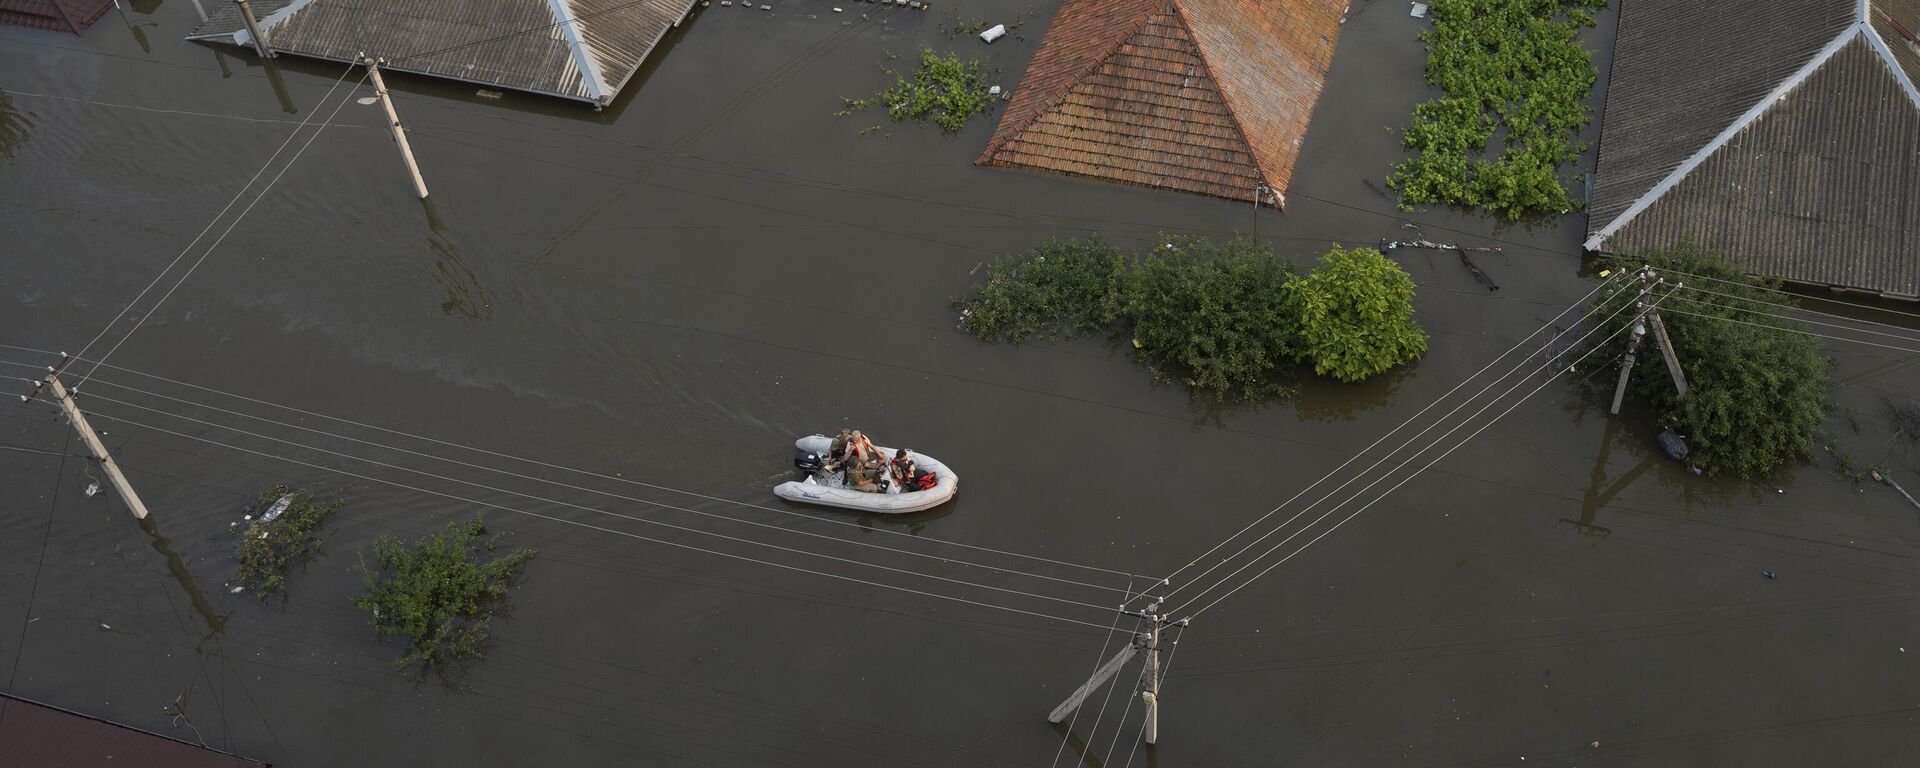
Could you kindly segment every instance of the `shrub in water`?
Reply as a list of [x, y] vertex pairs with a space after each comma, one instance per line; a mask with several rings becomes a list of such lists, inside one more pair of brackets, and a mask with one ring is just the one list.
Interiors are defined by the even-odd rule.
[[370, 623], [380, 635], [404, 638], [408, 645], [396, 666], [402, 669], [417, 662], [425, 670], [481, 656], [491, 617], [503, 609], [509, 591], [523, 574], [524, 564], [536, 554], [529, 548], [493, 556], [500, 534], [490, 535], [480, 517], [461, 523], [451, 523], [441, 533], [421, 538], [410, 548], [394, 537], [384, 536], [374, 542], [374, 563], [370, 568], [363, 557], [360, 566], [366, 590], [354, 603], [368, 614]]

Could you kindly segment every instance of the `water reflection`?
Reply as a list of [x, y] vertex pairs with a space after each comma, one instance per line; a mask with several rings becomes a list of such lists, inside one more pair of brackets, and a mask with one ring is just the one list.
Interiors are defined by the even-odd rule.
[[0, 91], [0, 161], [11, 161], [18, 146], [28, 140], [31, 123], [27, 116], [16, 109], [8, 94]]

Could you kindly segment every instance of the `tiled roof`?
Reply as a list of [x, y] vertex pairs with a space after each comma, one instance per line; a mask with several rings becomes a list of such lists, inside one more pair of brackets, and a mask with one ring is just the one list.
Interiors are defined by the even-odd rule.
[[1897, 297], [1920, 298], [1920, 256], [1910, 246], [1920, 235], [1920, 91], [1913, 84], [1920, 43], [1898, 37], [1905, 19], [1920, 15], [1920, 0], [1701, 0], [1685, 3], [1620, 0], [1622, 14], [1602, 125], [1587, 248], [1619, 253], [1662, 248], [1687, 239], [1715, 249], [1755, 273], [1810, 284], [1866, 290]]
[[[351, 61], [362, 52], [389, 60], [385, 68], [606, 104], [626, 82], [668, 29], [692, 7], [695, 0], [406, 0], [372, 5], [336, 0], [256, 0], [251, 4], [274, 51], [337, 61]], [[249, 46], [242, 21], [232, 3], [219, 2], [207, 21], [187, 37]]]
[[1284, 191], [1330, 61], [1344, 3], [1337, 0], [1067, 0], [1056, 16], [995, 133], [976, 162], [984, 165], [1019, 166], [1248, 200], [1259, 183]]
[[266, 768], [266, 764], [72, 712], [0, 693], [0, 765], [33, 768], [40, 766], [139, 766], [143, 768]]
[[81, 34], [113, 5], [113, 0], [0, 0], [0, 23]]

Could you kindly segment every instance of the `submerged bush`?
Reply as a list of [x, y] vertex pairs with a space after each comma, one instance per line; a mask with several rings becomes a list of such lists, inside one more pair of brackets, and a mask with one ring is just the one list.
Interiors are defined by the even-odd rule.
[[[1779, 283], [1747, 275], [1710, 252], [1690, 245], [1616, 260], [1613, 266], [1632, 271], [1649, 264], [1657, 273], [1672, 269], [1715, 280], [1669, 274], [1668, 282], [1685, 282], [1686, 290], [1655, 289], [1655, 301], [1670, 336], [1690, 391], [1684, 401], [1676, 392], [1651, 331], [1642, 342], [1628, 391], [1635, 400], [1648, 404], [1658, 421], [1688, 439], [1688, 461], [1708, 472], [1751, 477], [1769, 474], [1791, 459], [1811, 457], [1815, 431], [1825, 419], [1830, 367], [1815, 341], [1793, 325], [1753, 311], [1778, 314], [1779, 309], [1754, 302], [1794, 305], [1791, 297], [1770, 291]], [[1595, 303], [1596, 318], [1614, 317], [1597, 337], [1631, 321], [1638, 291], [1629, 289]], [[1618, 333], [1587, 346], [1599, 348], [1593, 358], [1604, 366], [1624, 354], [1630, 334]], [[1610, 396], [1613, 378], [1593, 384]], [[1697, 287], [1722, 295], [1702, 294]]]
[[404, 668], [418, 662], [426, 670], [481, 656], [491, 617], [503, 609], [509, 591], [522, 576], [525, 563], [536, 554], [527, 548], [487, 558], [495, 549], [501, 534], [490, 535], [479, 517], [466, 522], [450, 523], [441, 533], [421, 538], [410, 548], [394, 537], [382, 536], [373, 544], [374, 564], [369, 568], [363, 555], [360, 568], [366, 591], [354, 603], [368, 613], [371, 626], [381, 635], [403, 637], [408, 644], [396, 667]]
[[[1586, 101], [1597, 76], [1590, 54], [1576, 39], [1580, 29], [1596, 23], [1590, 8], [1605, 6], [1604, 0], [1431, 0], [1432, 29], [1420, 35], [1428, 48], [1426, 80], [1443, 88], [1444, 96], [1418, 105], [1404, 136], [1404, 145], [1417, 153], [1394, 168], [1387, 185], [1399, 193], [1402, 208], [1434, 203], [1486, 207], [1509, 218], [1566, 212], [1578, 205], [1559, 175], [1588, 148], [1578, 137], [1592, 117]], [[1497, 134], [1503, 137], [1498, 158], [1488, 160], [1489, 145]]]
[[1337, 244], [1306, 277], [1288, 284], [1286, 293], [1294, 320], [1295, 355], [1313, 366], [1316, 373], [1348, 382], [1357, 382], [1419, 358], [1427, 349], [1427, 336], [1412, 318], [1413, 280], [1402, 268], [1371, 247], [1342, 250]]
[[846, 99], [843, 115], [877, 104], [884, 105], [891, 120], [925, 119], [932, 121], [948, 133], [958, 132], [972, 116], [985, 112], [992, 105], [993, 97], [989, 92], [991, 78], [978, 59], [962, 61], [955, 52], [942, 56], [928, 48], [921, 51], [919, 68], [910, 80], [888, 70], [896, 79], [895, 83], [875, 97], [866, 99]]
[[1034, 336], [1072, 336], [1111, 328], [1121, 311], [1128, 274], [1128, 259], [1118, 248], [1094, 237], [1081, 240], [1051, 242], [1016, 258], [997, 258], [987, 269], [987, 280], [964, 304], [963, 328], [985, 340], [1023, 342]]
[[[282, 485], [274, 485], [265, 490], [244, 512], [248, 521], [244, 528], [234, 525], [239, 538], [238, 553], [239, 564], [233, 577], [233, 584], [253, 591], [263, 602], [270, 594], [285, 597], [287, 576], [292, 567], [306, 563], [320, 552], [320, 532], [326, 519], [343, 504], [337, 500], [317, 500], [309, 490], [292, 491]], [[283, 497], [287, 499], [287, 505], [270, 519], [266, 517]]]
[[1332, 251], [1314, 276], [1301, 280], [1290, 265], [1248, 238], [1219, 243], [1195, 237], [1161, 239], [1153, 250], [1135, 260], [1097, 238], [1051, 243], [1019, 257], [995, 261], [985, 284], [954, 304], [962, 310], [962, 328], [985, 340], [1024, 341], [1036, 335], [1068, 336], [1103, 331], [1130, 342], [1141, 362], [1160, 377], [1181, 381], [1192, 391], [1219, 400], [1249, 400], [1286, 394], [1287, 388], [1275, 376], [1293, 358], [1313, 362], [1318, 372], [1353, 382], [1420, 356], [1426, 337], [1410, 319], [1411, 278], [1375, 250]]

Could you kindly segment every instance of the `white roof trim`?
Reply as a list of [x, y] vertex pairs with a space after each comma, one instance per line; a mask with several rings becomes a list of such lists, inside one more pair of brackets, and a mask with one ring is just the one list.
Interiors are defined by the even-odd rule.
[[[1805, 65], [1788, 77], [1708, 143], [1682, 163], [1634, 202], [1629, 208], [1586, 240], [1583, 245], [1586, 250], [1600, 250], [1607, 239], [1672, 189], [1702, 163], [1763, 114], [1777, 101], [1785, 96], [1825, 63], [1852, 38], [1861, 34], [1863, 29], [1871, 31], [1868, 25], [1857, 21], [1842, 31]], [[1861, 0], [1863, 9], [1868, 0]]]
[[1902, 66], [1894, 56], [1889, 45], [1869, 23], [1862, 23], [1863, 30], [1871, 46], [1883, 61], [1916, 108], [1920, 108], [1920, 88], [1910, 79]]
[[582, 75], [582, 81], [591, 99], [602, 106], [610, 100], [611, 92], [601, 72], [593, 53], [582, 38], [579, 21], [573, 14], [569, 0], [547, 0], [556, 25], [569, 47], [574, 63]]
[[[272, 13], [256, 19], [259, 28], [270, 37], [273, 29], [295, 13], [311, 4], [315, 0], [292, 0], [294, 1]], [[243, 25], [240, 29], [233, 33], [233, 39], [236, 45], [252, 45], [252, 39], [249, 30]], [[270, 38], [267, 44], [271, 45]]]

